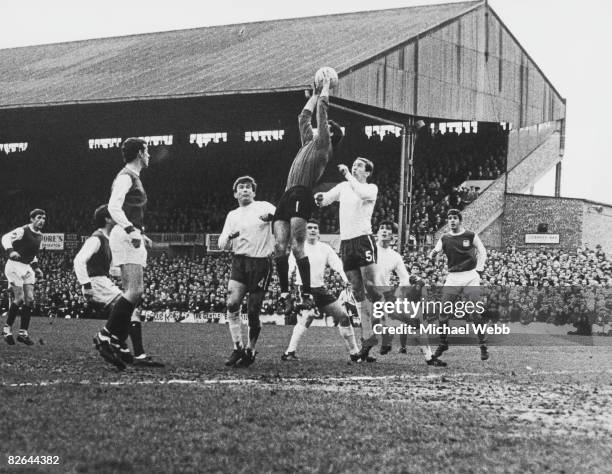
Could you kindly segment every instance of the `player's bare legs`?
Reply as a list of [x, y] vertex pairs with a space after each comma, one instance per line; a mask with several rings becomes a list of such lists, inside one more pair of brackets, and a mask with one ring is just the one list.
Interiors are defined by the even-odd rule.
[[331, 316], [332, 316], [334, 323], [337, 324], [339, 332], [345, 343], [345, 345], [351, 356], [355, 356], [359, 351], [356, 341], [354, 330], [350, 322], [349, 316], [337, 300], [336, 301], [322, 308], [322, 312]]
[[[332, 317], [334, 324], [337, 324], [339, 332], [344, 341], [352, 361], [359, 361], [359, 349], [356, 342], [354, 330], [350, 322], [350, 318], [339, 302], [337, 300], [332, 303], [320, 308], [320, 311]], [[298, 320], [293, 330], [291, 339], [288, 347], [281, 360], [299, 360], [295, 354], [300, 340], [315, 318], [313, 312], [308, 312], [308, 316], [302, 316], [301, 311], [298, 315]]]
[[123, 293], [123, 297], [135, 305], [139, 303], [144, 291], [144, 283], [143, 266], [136, 264], [127, 263], [122, 265], [121, 266], [121, 272], [122, 284], [124, 289]]

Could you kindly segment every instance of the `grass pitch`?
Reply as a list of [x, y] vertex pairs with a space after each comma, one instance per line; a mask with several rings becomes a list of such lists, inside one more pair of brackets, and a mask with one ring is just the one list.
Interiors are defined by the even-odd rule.
[[[337, 329], [312, 327], [302, 339], [299, 362], [282, 362], [279, 358], [289, 339], [292, 327], [263, 326], [256, 363], [248, 369], [226, 369], [222, 363], [232, 350], [227, 325], [151, 323], [143, 326], [146, 350], [168, 364], [164, 369], [129, 369], [122, 373], [101, 361], [90, 340], [102, 322], [87, 320], [48, 320], [35, 318], [30, 332], [34, 340], [44, 342], [33, 347], [0, 345], [0, 471], [71, 472], [491, 472], [527, 471], [610, 472], [612, 428], [612, 338], [595, 338], [596, 345], [583, 345], [580, 338], [564, 341], [564, 346], [550, 346], [558, 338], [527, 346], [491, 346], [491, 360], [482, 363], [477, 346], [455, 346], [444, 356], [449, 368], [427, 367], [414, 346], [406, 356], [396, 350], [373, 364], [349, 364]], [[58, 456], [58, 465], [9, 464], [9, 456]]]

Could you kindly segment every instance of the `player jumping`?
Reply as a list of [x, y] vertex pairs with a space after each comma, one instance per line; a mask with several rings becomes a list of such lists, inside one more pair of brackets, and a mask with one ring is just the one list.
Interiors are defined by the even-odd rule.
[[[430, 253], [429, 257], [434, 260], [438, 253], [443, 252], [447, 256], [448, 274], [445, 281], [443, 295], [446, 300], [455, 301], [462, 293], [469, 299], [476, 302], [480, 295], [480, 276], [479, 272], [483, 271], [487, 256], [485, 247], [476, 233], [466, 230], [462, 225], [462, 213], [456, 209], [450, 209], [447, 214], [447, 221], [450, 228], [450, 232], [443, 234], [436, 244], [435, 248]], [[487, 347], [485, 334], [478, 333], [478, 340], [481, 352], [481, 360], [490, 359]], [[440, 343], [433, 356], [439, 358], [448, 348], [448, 335], [443, 333], [440, 337]], [[448, 317], [441, 315], [439, 323], [443, 326], [448, 326]]]
[[[309, 259], [304, 250], [304, 245], [306, 234], [306, 221], [310, 218], [313, 207], [313, 188], [321, 177], [333, 153], [333, 149], [341, 141], [343, 134], [338, 124], [328, 119], [330, 76], [325, 73], [320, 90], [316, 89], [304, 107], [298, 119], [302, 145], [293, 162], [288, 175], [285, 191], [278, 203], [274, 219], [274, 235], [276, 239], [275, 260], [281, 291], [281, 297], [286, 300], [289, 291], [288, 270], [288, 251], [289, 243], [294, 256], [302, 282], [302, 298], [305, 306], [312, 306], [310, 271]], [[313, 129], [311, 122], [315, 106], [317, 110], [317, 129]]]
[[37, 258], [37, 254], [40, 248], [43, 236], [41, 232], [46, 222], [46, 212], [41, 209], [35, 209], [30, 212], [30, 223], [17, 228], [3, 236], [1, 240], [2, 245], [6, 251], [8, 258], [5, 267], [5, 274], [13, 294], [13, 300], [9, 307], [6, 324], [3, 328], [3, 337], [9, 345], [15, 345], [15, 339], [12, 333], [12, 326], [18, 315], [20, 316], [20, 329], [17, 337], [17, 341], [27, 345], [35, 344], [29, 337], [28, 332], [32, 309], [34, 304], [34, 283], [43, 276]]
[[376, 287], [377, 258], [376, 247], [371, 228], [371, 220], [378, 192], [377, 185], [366, 182], [372, 174], [374, 167], [373, 163], [368, 159], [359, 157], [354, 162], [350, 173], [347, 165], [339, 165], [338, 169], [346, 181], [339, 184], [326, 193], [317, 193], [314, 198], [318, 206], [326, 206], [336, 201], [340, 201], [339, 217], [341, 244], [341, 255], [344, 269], [351, 284], [356, 301], [357, 310], [362, 325], [363, 341], [361, 353], [362, 360], [372, 360], [369, 356], [369, 350], [379, 342], [372, 330], [372, 304], [383, 297]]
[[[336, 298], [325, 288], [324, 281], [325, 269], [327, 265], [340, 275], [344, 283], [348, 285], [348, 280], [343, 270], [341, 261], [334, 251], [328, 244], [320, 242], [319, 227], [318, 221], [309, 218], [306, 229], [307, 234], [305, 248], [305, 252], [309, 259], [310, 263], [312, 293], [316, 306], [320, 312], [332, 317], [348, 350], [351, 361], [356, 362], [361, 361], [357, 344], [355, 338], [355, 334], [348, 315]], [[306, 318], [300, 317], [293, 330], [288, 349], [281, 357], [282, 361], [293, 360], [298, 360], [296, 353], [297, 347], [301, 338], [313, 322], [315, 313], [310, 313]], [[292, 254], [289, 264], [290, 275], [295, 271], [296, 264]], [[302, 284], [298, 273], [296, 277], [297, 284]]]

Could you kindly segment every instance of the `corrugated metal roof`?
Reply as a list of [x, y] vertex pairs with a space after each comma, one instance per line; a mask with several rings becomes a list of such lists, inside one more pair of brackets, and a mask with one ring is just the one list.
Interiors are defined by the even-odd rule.
[[84, 103], [271, 91], [295, 90], [312, 82], [314, 72], [319, 66], [328, 65], [341, 72], [452, 18], [456, 17], [483, 2], [475, 1], [446, 4], [220, 26], [0, 50], [0, 108], [59, 104]]

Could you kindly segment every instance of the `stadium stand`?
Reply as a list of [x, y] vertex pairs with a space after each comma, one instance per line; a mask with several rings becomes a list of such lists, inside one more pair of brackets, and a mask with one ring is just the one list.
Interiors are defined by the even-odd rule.
[[[509, 248], [504, 250], [490, 249], [486, 269], [482, 276], [484, 285], [493, 291], [488, 292], [489, 304], [488, 317], [504, 321], [520, 321], [526, 324], [535, 321], [557, 324], [579, 324], [586, 319], [589, 326], [595, 323], [604, 327], [612, 322], [612, 293], [608, 290], [612, 284], [612, 263], [601, 250], [584, 248], [574, 253], [545, 249], [527, 251]], [[145, 291], [142, 308], [148, 313], [155, 314], [166, 312], [179, 321], [189, 313], [222, 313], [226, 312], [225, 299], [230, 267], [228, 254], [208, 255], [196, 259], [181, 257], [171, 259], [163, 255], [151, 258], [145, 274]], [[72, 269], [73, 252], [43, 251], [40, 263], [45, 273], [45, 278], [37, 287], [40, 302], [34, 313], [41, 316], [83, 318], [103, 316], [84, 300]], [[407, 267], [430, 285], [442, 285], [446, 274], [444, 258], [439, 259], [433, 265], [423, 250], [408, 252], [404, 257]], [[262, 313], [271, 314], [282, 311], [277, 307], [279, 291], [276, 275], [266, 295]], [[337, 295], [343, 288], [340, 277], [327, 271], [327, 284]], [[8, 306], [8, 291], [3, 289], [0, 298], [0, 310], [5, 311]]]
[[[150, 143], [151, 167], [142, 177], [149, 192], [147, 232], [202, 233], [220, 231], [227, 212], [235, 206], [235, 201], [229, 190], [234, 179], [239, 175], [250, 174], [259, 182], [258, 199], [276, 202], [282, 193], [284, 184], [277, 176], [285, 176], [297, 146], [284, 140], [264, 140], [260, 139], [244, 143], [240, 153], [227, 143], [210, 141], [204, 148], [194, 143], [167, 145]], [[121, 163], [120, 150], [115, 147], [90, 149], [81, 154], [55, 156], [52, 148], [41, 152], [29, 147], [26, 151], [0, 156], [0, 168], [5, 171], [0, 178], [0, 187], [6, 194], [0, 204], [0, 228], [7, 229], [23, 219], [23, 209], [44, 207], [49, 217], [45, 231], [86, 234], [91, 231], [91, 211], [108, 199], [108, 187]], [[504, 168], [504, 133], [458, 133], [453, 130], [443, 134], [422, 134], [417, 141], [414, 182], [415, 198], [411, 231], [421, 245], [442, 225], [444, 215], [449, 207], [462, 208], [470, 201], [460, 185], [468, 179], [496, 179]], [[370, 136], [352, 137], [335, 161], [349, 163], [358, 155], [371, 157], [377, 166], [373, 180], [381, 189], [373, 217], [374, 223], [384, 218], [395, 220], [398, 214], [400, 139], [388, 131], [382, 138], [376, 132]], [[323, 233], [338, 233], [337, 206], [317, 211]], [[338, 182], [340, 178], [331, 165], [323, 178]]]

